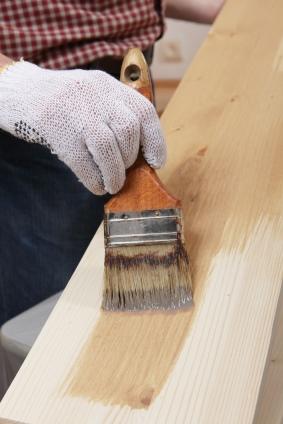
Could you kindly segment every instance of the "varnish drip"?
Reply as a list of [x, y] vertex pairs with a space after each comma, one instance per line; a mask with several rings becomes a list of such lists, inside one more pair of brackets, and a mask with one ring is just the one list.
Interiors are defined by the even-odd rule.
[[68, 384], [67, 394], [76, 397], [84, 397], [92, 401], [97, 401], [107, 404], [127, 405], [133, 408], [148, 408], [160, 392], [174, 365], [182, 346], [190, 324], [191, 311], [175, 313], [148, 313], [140, 314], [118, 313], [102, 313], [98, 323], [94, 329], [84, 349], [74, 367], [71, 380]]

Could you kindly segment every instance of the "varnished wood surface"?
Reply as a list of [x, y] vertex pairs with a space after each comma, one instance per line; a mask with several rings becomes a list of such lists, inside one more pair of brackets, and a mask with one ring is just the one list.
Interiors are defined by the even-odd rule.
[[[182, 200], [187, 242], [192, 260], [195, 308], [189, 313], [167, 314], [109, 315], [100, 313], [104, 253], [102, 228], [98, 231], [17, 377], [0, 405], [0, 415], [32, 424], [112, 423], [251, 424], [260, 410], [266, 424], [282, 424], [282, 394], [272, 372], [268, 387], [262, 391], [260, 386], [270, 379], [265, 377], [274, 328], [276, 312], [282, 283], [283, 265], [283, 171], [282, 163], [283, 103], [283, 3], [278, 0], [228, 0], [222, 12], [164, 114], [162, 121], [168, 143], [168, 164], [161, 174], [162, 180], [172, 193]], [[276, 364], [282, 362], [282, 350], [276, 349]], [[261, 393], [270, 394], [272, 408], [267, 407], [270, 403]], [[70, 391], [75, 381], [78, 392]]]

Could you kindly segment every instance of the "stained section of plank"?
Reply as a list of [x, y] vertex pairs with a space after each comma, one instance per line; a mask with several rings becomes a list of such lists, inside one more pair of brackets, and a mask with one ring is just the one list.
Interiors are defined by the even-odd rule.
[[75, 397], [82, 396], [90, 400], [119, 405], [129, 406], [133, 408], [148, 408], [159, 394], [175, 364], [190, 326], [192, 313], [190, 310], [173, 313], [145, 313], [137, 315], [122, 313], [116, 314], [103, 312], [82, 352], [70, 373], [70, 377], [66, 383], [66, 394]]
[[[179, 337], [181, 315], [172, 319], [170, 331], [174, 355], [166, 358], [166, 339], [169, 317], [159, 320], [153, 315], [128, 317], [129, 332], [125, 335], [114, 314], [105, 327], [105, 318], [100, 313], [104, 249], [102, 227], [97, 233], [17, 377], [1, 403], [0, 414], [32, 424], [92, 422], [123, 423], [145, 422], [149, 423], [170, 422], [197, 424], [242, 423], [251, 424], [255, 416], [272, 334], [283, 274], [283, 139], [283, 74], [280, 63], [280, 53], [282, 49], [283, 3], [278, 0], [229, 0], [165, 112], [162, 121], [168, 143], [168, 164], [160, 174], [166, 185], [183, 202], [187, 241], [193, 266], [195, 307]], [[88, 360], [90, 365], [86, 367], [83, 382], [78, 367], [86, 366]], [[278, 424], [266, 411], [267, 424]], [[138, 408], [143, 398], [148, 404], [146, 408]], [[113, 396], [104, 395], [106, 389], [112, 391]], [[91, 353], [98, 362], [91, 364]], [[123, 384], [117, 389], [120, 375]], [[126, 343], [126, 350], [119, 344]], [[101, 333], [99, 328], [108, 328]]]

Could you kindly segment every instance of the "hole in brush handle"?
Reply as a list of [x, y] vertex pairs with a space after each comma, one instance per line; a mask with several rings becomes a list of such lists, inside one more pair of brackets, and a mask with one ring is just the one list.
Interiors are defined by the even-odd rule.
[[147, 63], [141, 50], [137, 48], [131, 48], [128, 52], [124, 58], [121, 70], [120, 81], [138, 91], [143, 95], [150, 101], [154, 104], [154, 99], [151, 78], [149, 68]]
[[129, 65], [125, 70], [125, 76], [126, 80], [133, 82], [135, 82], [139, 80], [141, 75], [141, 70], [137, 65], [133, 64], [131, 65]]

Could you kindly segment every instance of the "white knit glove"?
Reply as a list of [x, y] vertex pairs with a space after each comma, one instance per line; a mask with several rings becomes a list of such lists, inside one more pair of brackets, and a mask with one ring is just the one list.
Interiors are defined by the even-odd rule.
[[0, 128], [26, 141], [45, 145], [71, 168], [81, 182], [91, 191], [96, 194], [102, 194], [106, 192], [115, 193], [121, 189], [125, 180], [125, 170], [135, 162], [141, 144], [143, 154], [147, 162], [154, 168], [159, 168], [165, 163], [166, 149], [157, 115], [152, 104], [140, 94], [101, 71], [89, 71], [81, 70], [59, 71], [47, 70], [22, 60], [7, 68], [0, 76]]

